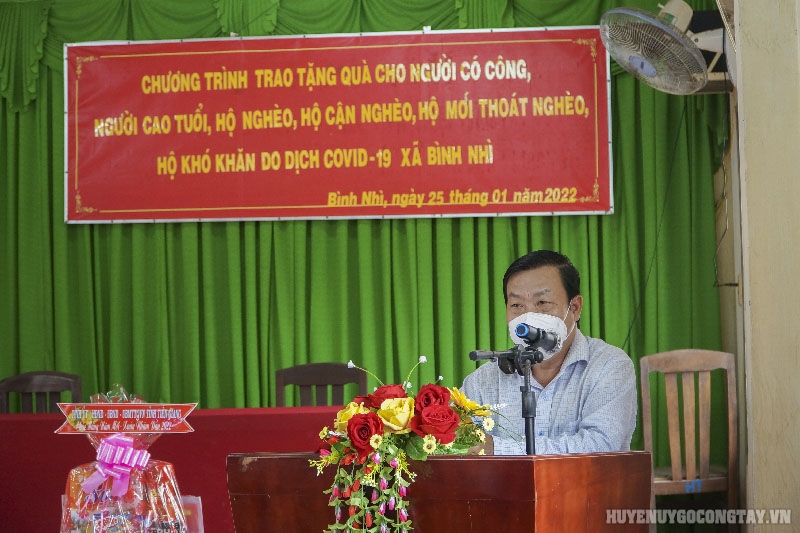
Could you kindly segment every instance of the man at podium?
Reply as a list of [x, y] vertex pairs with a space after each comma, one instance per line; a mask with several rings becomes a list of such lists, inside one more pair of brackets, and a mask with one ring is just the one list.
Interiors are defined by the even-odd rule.
[[[516, 346], [537, 346], [542, 361], [532, 365], [529, 383], [535, 398], [535, 414], [533, 425], [533, 448], [536, 454], [556, 454], [625, 451], [630, 449], [630, 441], [636, 423], [637, 403], [636, 381], [633, 363], [625, 352], [600, 340], [584, 336], [578, 327], [584, 299], [580, 293], [580, 275], [567, 256], [548, 250], [529, 252], [513, 262], [504, 275], [503, 286], [509, 332]], [[485, 363], [465, 378], [461, 391], [480, 404], [489, 404], [494, 411], [495, 425], [482, 448], [486, 454], [519, 455], [526, 453], [526, 420], [522, 415], [522, 391], [525, 379], [511, 358], [499, 357], [494, 361]]]

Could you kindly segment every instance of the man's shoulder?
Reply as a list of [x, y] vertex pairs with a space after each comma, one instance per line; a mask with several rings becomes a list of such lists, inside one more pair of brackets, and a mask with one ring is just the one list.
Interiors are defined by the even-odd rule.
[[475, 376], [473, 377], [484, 379], [491, 376], [496, 376], [500, 371], [497, 362], [493, 361], [487, 361], [471, 372], [468, 376]]
[[603, 365], [608, 364], [615, 364], [632, 365], [632, 361], [625, 351], [618, 347], [608, 343], [601, 339], [583, 335], [586, 341], [586, 358], [589, 363], [599, 364]]

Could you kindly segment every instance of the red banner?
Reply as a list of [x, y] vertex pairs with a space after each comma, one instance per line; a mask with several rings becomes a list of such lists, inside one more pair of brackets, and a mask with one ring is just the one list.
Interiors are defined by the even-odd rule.
[[93, 43], [66, 45], [66, 222], [414, 217], [613, 212], [610, 162], [608, 57], [595, 26], [578, 28], [289, 37], [125, 43]]
[[59, 408], [66, 417], [66, 421], [54, 432], [62, 434], [77, 434], [134, 433], [185, 433], [195, 431], [185, 420], [198, 404], [166, 404], [109, 402], [111, 403], [93, 403], [83, 404], [59, 403]]

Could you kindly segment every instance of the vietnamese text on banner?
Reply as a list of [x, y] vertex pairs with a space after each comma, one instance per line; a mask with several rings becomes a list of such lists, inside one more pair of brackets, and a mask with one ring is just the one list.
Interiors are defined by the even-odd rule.
[[608, 58], [596, 27], [218, 39], [208, 40], [70, 44], [65, 46], [66, 121], [65, 219], [70, 223], [210, 220], [417, 217], [609, 213], [613, 212], [609, 124]]

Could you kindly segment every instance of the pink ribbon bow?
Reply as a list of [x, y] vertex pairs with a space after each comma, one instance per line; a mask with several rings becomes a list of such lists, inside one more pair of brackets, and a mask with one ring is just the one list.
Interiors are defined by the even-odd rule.
[[149, 460], [150, 454], [145, 450], [138, 450], [133, 448], [133, 439], [123, 434], [115, 434], [102, 440], [97, 451], [96, 472], [82, 483], [82, 488], [85, 493], [90, 494], [105, 481], [110, 477], [114, 478], [112, 485], [112, 497], [118, 497], [124, 495], [128, 490], [130, 473], [131, 469], [136, 467], [143, 468]]

